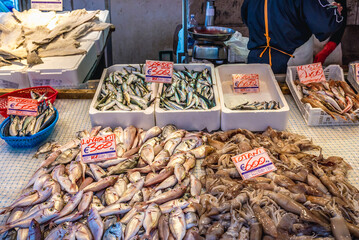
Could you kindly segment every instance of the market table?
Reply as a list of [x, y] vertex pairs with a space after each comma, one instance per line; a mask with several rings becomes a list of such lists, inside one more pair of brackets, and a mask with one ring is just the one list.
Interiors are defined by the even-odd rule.
[[[314, 143], [322, 147], [324, 156], [327, 157], [333, 155], [341, 156], [352, 166], [354, 170], [349, 172], [349, 182], [359, 188], [359, 178], [357, 173], [359, 172], [359, 162], [357, 161], [359, 154], [359, 126], [355, 126], [311, 127], [307, 126], [296, 105], [292, 96], [286, 95], [285, 97], [290, 107], [290, 113], [287, 131], [301, 134], [313, 139]], [[37, 168], [43, 159], [40, 155], [39, 159], [32, 158], [38, 148], [26, 149], [15, 149], [10, 147], [2, 140], [0, 140], [0, 207], [7, 206], [13, 202]], [[74, 138], [76, 132], [85, 129], [90, 130], [91, 126], [90, 118], [88, 112], [91, 100], [60, 99], [55, 102], [55, 106], [58, 110], [60, 115], [59, 120], [53, 132], [50, 136], [48, 140], [55, 140], [60, 143], [64, 143]], [[3, 224], [4, 217], [0, 217], [0, 224]]]

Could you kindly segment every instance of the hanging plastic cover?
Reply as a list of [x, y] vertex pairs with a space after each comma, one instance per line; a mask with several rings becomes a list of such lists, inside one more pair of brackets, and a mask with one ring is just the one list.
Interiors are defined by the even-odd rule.
[[229, 52], [228, 61], [231, 62], [243, 62], [247, 63], [247, 60], [249, 52], [247, 46], [249, 39], [250, 38], [244, 37], [243, 37], [241, 33], [237, 31], [236, 31], [229, 40], [224, 42], [226, 44], [225, 45], [229, 47]]

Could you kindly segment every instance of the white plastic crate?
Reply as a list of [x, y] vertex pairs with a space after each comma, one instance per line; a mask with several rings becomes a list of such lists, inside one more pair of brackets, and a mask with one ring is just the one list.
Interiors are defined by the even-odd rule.
[[23, 61], [14, 61], [12, 65], [0, 67], [0, 88], [26, 88], [30, 87], [29, 78], [28, 80], [27, 72], [26, 72], [28, 68], [26, 65], [26, 60], [21, 60]]
[[357, 92], [358, 94], [359, 90], [359, 84], [357, 80], [355, 65], [357, 63], [359, 63], [359, 62], [352, 62], [354, 63], [350, 63], [349, 65], [348, 80], [351, 85]]
[[[101, 125], [102, 126], [108, 126], [114, 128], [120, 126], [124, 128], [131, 125], [147, 130], [155, 125], [155, 118], [154, 114], [155, 110], [154, 103], [145, 110], [128, 111], [100, 111], [94, 108], [96, 102], [101, 91], [101, 87], [106, 77], [112, 72], [118, 71], [128, 66], [127, 64], [118, 64], [105, 69], [102, 74], [101, 79], [93, 99], [90, 106], [89, 113], [92, 125], [93, 126]], [[152, 89], [153, 93], [152, 98], [155, 98], [157, 93], [157, 88], [156, 84], [152, 84]], [[135, 67], [139, 67], [139, 64], [130, 64]]]
[[29, 80], [31, 86], [40, 86], [49, 85], [56, 88], [75, 88], [82, 84], [96, 61], [97, 55], [94, 41], [87, 41], [85, 42], [81, 42], [80, 48], [84, 49], [88, 52], [82, 55], [78, 55], [59, 57], [52, 57], [42, 58], [43, 62], [42, 64], [35, 65], [27, 71]]
[[[227, 65], [222, 65], [216, 68], [216, 73], [219, 93], [222, 111], [221, 116], [221, 129], [226, 131], [231, 129], [242, 128], [252, 131], [264, 131], [269, 126], [278, 130], [284, 130], [287, 125], [289, 114], [289, 107], [282, 93], [271, 69], [269, 65], [265, 64], [229, 64]], [[260, 91], [259, 93], [252, 93], [242, 94], [234, 93], [233, 89], [232, 74], [258, 74]], [[247, 102], [251, 103], [257, 101], [271, 101], [271, 99], [280, 103], [280, 109], [276, 110], [231, 110], [230, 108]]]
[[159, 107], [160, 101], [159, 96], [163, 88], [163, 84], [160, 84], [158, 91], [155, 108], [156, 125], [162, 127], [168, 124], [173, 124], [180, 128], [188, 130], [196, 130], [200, 131], [206, 128], [209, 132], [220, 128], [220, 103], [218, 94], [217, 81], [215, 76], [214, 67], [212, 64], [192, 63], [194, 64], [174, 64], [174, 70], [184, 70], [185, 66], [189, 70], [201, 71], [206, 68], [210, 71], [213, 83], [214, 96], [215, 100], [216, 106], [208, 110], [196, 110], [192, 109], [186, 110], [166, 110]]
[[[299, 93], [294, 83], [295, 80], [299, 80], [296, 67], [288, 67], [287, 73], [286, 82], [299, 109], [302, 115], [306, 122], [310, 126], [323, 126], [346, 125], [356, 125], [359, 123], [354, 123], [350, 121], [346, 121], [340, 118], [338, 118], [335, 120], [321, 109], [319, 108], [314, 108], [309, 104], [304, 104], [301, 102], [301, 98]], [[343, 72], [342, 68], [338, 65], [330, 65], [324, 69], [324, 73], [327, 81], [331, 79], [338, 81], [345, 81]]]

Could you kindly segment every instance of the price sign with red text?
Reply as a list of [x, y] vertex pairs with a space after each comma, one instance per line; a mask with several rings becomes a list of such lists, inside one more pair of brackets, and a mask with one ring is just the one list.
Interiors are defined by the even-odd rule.
[[9, 96], [8, 99], [7, 114], [10, 115], [29, 116], [37, 116], [38, 114], [38, 101], [34, 99], [33, 99], [14, 97]]
[[359, 82], [359, 63], [356, 63], [355, 66], [355, 71], [356, 81]]
[[259, 75], [257, 74], [232, 74], [233, 86], [234, 92], [237, 93], [255, 93], [259, 92]]
[[326, 81], [323, 69], [321, 63], [314, 63], [312, 64], [299, 66], [297, 67], [297, 71], [300, 82], [304, 84], [308, 84], [314, 82], [324, 82]]
[[117, 157], [116, 146], [115, 138], [115, 134], [111, 134], [111, 135], [102, 136], [98, 136], [87, 138], [82, 139], [81, 142], [81, 150], [83, 161], [86, 163], [102, 161], [112, 159]]
[[156, 61], [146, 60], [146, 67], [145, 72], [146, 78], [146, 82], [163, 83], [172, 83], [173, 67], [173, 62], [160, 61]]
[[259, 148], [252, 150], [242, 154], [232, 157], [232, 161], [233, 161], [238, 171], [244, 180], [247, 179], [254, 178], [263, 175], [276, 170], [276, 168], [264, 148]]

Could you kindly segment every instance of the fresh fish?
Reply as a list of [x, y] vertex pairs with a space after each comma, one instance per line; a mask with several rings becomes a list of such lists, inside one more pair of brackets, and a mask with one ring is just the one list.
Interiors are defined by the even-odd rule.
[[202, 185], [200, 181], [192, 174], [190, 174], [190, 189], [191, 195], [196, 197], [200, 195], [201, 193]]
[[138, 161], [135, 159], [129, 159], [120, 163], [115, 166], [112, 166], [107, 169], [108, 171], [107, 175], [120, 174], [126, 172], [127, 170], [132, 168], [136, 166]]
[[131, 210], [132, 207], [129, 204], [125, 203], [115, 203], [111, 205], [109, 205], [100, 211], [99, 212], [100, 216], [103, 217], [104, 217], [116, 214], [124, 214]]
[[113, 188], [115, 187], [108, 187], [105, 191], [105, 193], [104, 193], [106, 205], [110, 205], [114, 203], [120, 198], [115, 189]]
[[171, 187], [172, 187], [177, 184], [177, 183], [178, 182], [176, 177], [177, 176], [171, 175], [154, 188], [155, 192], [156, 191], [164, 189]]
[[116, 223], [110, 226], [106, 231], [104, 235], [103, 240], [120, 240], [124, 238], [124, 233], [123, 229], [124, 229], [121, 223], [120, 222], [116, 222]]
[[93, 239], [91, 231], [90, 231], [86, 225], [79, 222], [76, 222], [75, 225], [75, 236], [77, 240], [91, 240]]
[[93, 191], [91, 192], [96, 192], [106, 188], [110, 186], [114, 185], [118, 178], [118, 176], [110, 176], [106, 177], [97, 182], [93, 182], [83, 189], [84, 192]]
[[143, 222], [143, 226], [145, 230], [145, 233], [144, 238], [146, 237], [150, 237], [150, 233], [153, 229], [157, 228], [158, 223], [161, 215], [161, 211], [158, 205], [153, 203], [152, 202], [147, 208], [145, 212], [145, 217]]
[[87, 219], [88, 225], [93, 236], [94, 240], [101, 240], [103, 235], [104, 229], [104, 225], [98, 211], [96, 209], [92, 208], [89, 213], [89, 215]]
[[129, 222], [126, 227], [125, 232], [125, 236], [124, 240], [128, 240], [135, 236], [138, 232], [142, 226], [145, 217], [145, 213], [143, 212], [138, 212]]
[[179, 198], [179, 199], [172, 200], [164, 203], [160, 205], [160, 208], [162, 213], [170, 213], [174, 208], [178, 207], [182, 209], [185, 209], [190, 203], [184, 199], [183, 198]]
[[69, 214], [78, 206], [82, 199], [83, 193], [85, 192], [81, 191], [72, 197], [71, 198], [68, 202], [60, 212], [57, 218], [60, 218]]
[[89, 166], [97, 182], [98, 181], [102, 179], [102, 178], [106, 176], [106, 171], [105, 171], [100, 167], [97, 165], [93, 164], [89, 164]]
[[144, 185], [145, 187], [150, 186], [154, 184], [160, 183], [161, 182], [170, 176], [174, 173], [174, 171], [173, 167], [167, 167], [161, 171], [160, 172], [160, 173], [153, 177], [145, 181]]
[[180, 186], [163, 193], [162, 193], [154, 198], [146, 202], [147, 203], [154, 203], [161, 204], [180, 197], [185, 193], [187, 187], [185, 186]]
[[183, 179], [185, 178], [187, 174], [185, 169], [182, 164], [177, 163], [176, 165], [175, 163], [174, 169], [174, 173], [177, 180], [179, 184], [181, 184]]
[[93, 198], [93, 192], [89, 191], [89, 192], [84, 193], [82, 197], [81, 201], [78, 206], [78, 211], [75, 217], [80, 216], [82, 214], [89, 208]]
[[123, 193], [121, 197], [117, 202], [118, 203], [126, 202], [130, 200], [139, 190], [141, 190], [144, 185], [144, 180], [143, 178], [138, 181], [139, 182], [134, 183], [130, 183], [128, 187], [124, 193]]
[[175, 239], [179, 240], [178, 239], [182, 240], [184, 237], [186, 233], [186, 221], [185, 216], [181, 208], [175, 208], [170, 214], [169, 222], [169, 226], [172, 233], [175, 238]]

